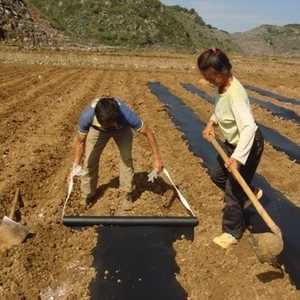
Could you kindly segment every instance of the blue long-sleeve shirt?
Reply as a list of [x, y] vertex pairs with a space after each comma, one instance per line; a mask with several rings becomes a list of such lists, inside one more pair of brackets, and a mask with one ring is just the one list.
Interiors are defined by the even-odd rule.
[[[143, 126], [143, 122], [139, 116], [123, 101], [119, 98], [114, 97], [119, 106], [120, 114], [118, 121], [117, 119], [118, 128], [113, 130], [117, 130], [129, 126], [135, 130], [135, 131], [139, 131]], [[100, 130], [106, 131], [111, 129], [104, 129], [99, 123], [95, 115], [95, 108], [97, 103], [100, 99], [95, 99], [91, 104], [87, 106], [81, 114], [79, 121], [79, 132], [84, 135], [88, 133], [90, 127], [94, 127]]]

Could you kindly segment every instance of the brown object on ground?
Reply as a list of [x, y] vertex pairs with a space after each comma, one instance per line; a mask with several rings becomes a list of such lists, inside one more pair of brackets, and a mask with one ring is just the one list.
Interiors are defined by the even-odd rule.
[[[268, 226], [271, 229], [272, 233], [267, 233], [257, 234], [252, 237], [256, 240], [254, 249], [257, 256], [260, 262], [264, 263], [268, 263], [273, 265], [277, 261], [277, 257], [283, 250], [283, 241], [281, 232], [280, 228], [276, 225], [270, 216], [257, 199], [255, 195], [250, 188], [237, 169], [231, 168], [231, 172], [246, 194], [256, 209], [259, 214]], [[215, 139], [212, 139], [211, 142], [215, 149], [225, 162], [229, 159], [226, 153]]]
[[15, 194], [11, 210], [9, 217], [4, 216], [0, 228], [0, 252], [2, 249], [2, 251], [10, 248], [23, 242], [29, 233], [29, 230], [24, 226], [12, 220], [13, 217], [15, 213], [17, 203], [19, 199], [20, 193], [19, 187]]

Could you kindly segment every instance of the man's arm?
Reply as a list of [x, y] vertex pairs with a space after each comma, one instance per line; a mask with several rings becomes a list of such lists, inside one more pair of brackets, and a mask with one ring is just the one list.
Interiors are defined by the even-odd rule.
[[75, 139], [75, 146], [74, 144], [75, 151], [74, 162], [74, 166], [76, 166], [81, 165], [83, 156], [84, 155], [86, 139], [86, 135], [85, 135], [78, 133]]
[[75, 146], [74, 144], [75, 155], [73, 165], [77, 166], [81, 165], [82, 159], [84, 154], [86, 139], [88, 133], [94, 117], [94, 108], [89, 105], [88, 105], [81, 114], [80, 117], [78, 127], [78, 132], [75, 139]]
[[146, 136], [147, 138], [153, 154], [154, 159], [153, 163], [153, 167], [156, 172], [158, 173], [162, 171], [163, 166], [160, 154], [155, 136], [152, 130], [148, 128], [148, 127], [144, 125], [139, 132]]

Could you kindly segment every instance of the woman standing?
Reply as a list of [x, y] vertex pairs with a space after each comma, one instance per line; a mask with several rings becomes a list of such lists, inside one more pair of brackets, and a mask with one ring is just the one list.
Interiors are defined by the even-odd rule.
[[[222, 146], [229, 156], [229, 160], [224, 164], [222, 158], [218, 156], [218, 164], [211, 172], [212, 179], [221, 189], [225, 191], [225, 204], [223, 212], [223, 222], [222, 226], [223, 232], [220, 236], [216, 237], [213, 241], [221, 247], [226, 248], [236, 243], [242, 236], [245, 229], [245, 221], [243, 213], [243, 208], [247, 197], [243, 191], [230, 173], [229, 168], [237, 168], [248, 184], [250, 185], [260, 160], [263, 150], [264, 144], [264, 140], [260, 130], [256, 124], [250, 106], [248, 96], [244, 88], [238, 80], [232, 75], [232, 66], [226, 54], [220, 50], [214, 48], [205, 51], [198, 57], [198, 67], [201, 73], [206, 80], [217, 88], [218, 92], [216, 97], [215, 106], [215, 110], [203, 132], [203, 136], [208, 140], [215, 137], [215, 127], [218, 126], [225, 140]], [[253, 189], [259, 199], [262, 195], [262, 191], [258, 189]]]

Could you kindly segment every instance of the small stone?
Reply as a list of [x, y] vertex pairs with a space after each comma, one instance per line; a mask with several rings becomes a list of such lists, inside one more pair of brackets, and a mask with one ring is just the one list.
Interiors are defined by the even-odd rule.
[[107, 275], [109, 274], [109, 271], [107, 270], [105, 270], [104, 274]]

